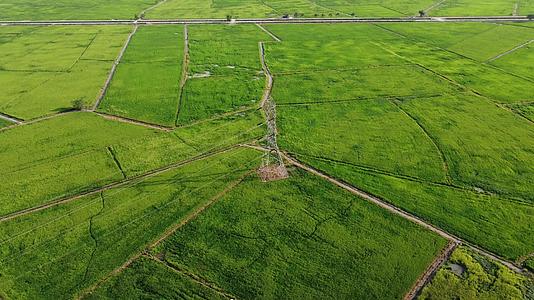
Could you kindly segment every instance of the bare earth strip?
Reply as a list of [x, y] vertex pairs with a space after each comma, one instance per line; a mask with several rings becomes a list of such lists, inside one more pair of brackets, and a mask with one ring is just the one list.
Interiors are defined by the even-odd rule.
[[0, 119], [1, 119], [17, 124], [22, 124], [23, 120], [17, 118], [13, 116], [8, 115], [3, 113], [0, 113]]
[[426, 284], [431, 280], [438, 270], [448, 259], [459, 244], [454, 241], [450, 241], [447, 246], [447, 247], [443, 249], [439, 256], [436, 257], [434, 261], [430, 264], [426, 270], [418, 279], [414, 284], [408, 293], [404, 296], [403, 300], [409, 300], [416, 299], [419, 294]]
[[257, 23], [256, 24], [257, 28], [258, 27], [263, 31], [273, 38], [276, 42], [281, 42], [281, 39], [275, 35], [275, 34], [268, 30], [264, 27]]
[[[185, 225], [194, 219], [205, 210], [213, 205], [227, 193], [241, 183], [246, 177], [250, 175], [253, 171], [249, 171], [228, 186], [222, 191], [213, 197], [208, 201], [204, 204], [188, 215], [182, 220], [177, 224], [169, 228], [163, 235], [159, 237], [147, 246], [146, 252], [157, 245], [177, 230]], [[98, 282], [81, 293], [77, 299], [81, 299], [86, 295], [90, 294], [94, 291], [100, 286], [112, 277], [118, 274], [124, 270], [136, 260], [143, 255], [143, 251], [133, 256], [122, 265], [111, 272], [100, 280]]]
[[121, 50], [118, 56], [114, 62], [107, 79], [93, 107], [92, 106], [92, 111], [95, 111], [104, 97], [108, 89], [117, 67], [121, 60], [134, 34], [137, 32], [138, 26], [139, 25], [135, 24], [132, 31], [128, 36], [126, 41]]
[[146, 122], [133, 119], [114, 115], [101, 112], [94, 112], [95, 114], [107, 119], [110, 120], [126, 123], [153, 129], [165, 131], [172, 131], [172, 128]]

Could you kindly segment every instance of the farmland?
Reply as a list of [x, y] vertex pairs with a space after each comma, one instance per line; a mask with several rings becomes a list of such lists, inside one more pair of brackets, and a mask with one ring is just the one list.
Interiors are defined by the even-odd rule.
[[[531, 299], [534, 288], [534, 128], [533, 23], [474, 19], [469, 22], [409, 19], [423, 12], [430, 16], [527, 15], [533, 8], [531, 1], [337, 0], [333, 1], [169, 0], [31, 2], [6, 0], [0, 4], [0, 20], [43, 20], [47, 22], [0, 26], [0, 292], [0, 299], [277, 299], [282, 298], [331, 299]], [[282, 24], [200, 20], [158, 23], [149, 19], [276, 18], [287, 15]], [[406, 17], [409, 22], [336, 23], [333, 19], [356, 17]], [[332, 18], [323, 24], [297, 23], [292, 18]], [[53, 23], [57, 20], [104, 20], [96, 22]]]

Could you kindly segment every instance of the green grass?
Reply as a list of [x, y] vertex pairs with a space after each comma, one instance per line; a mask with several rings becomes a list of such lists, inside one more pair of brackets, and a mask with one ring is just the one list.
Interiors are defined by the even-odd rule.
[[530, 62], [534, 60], [534, 44], [532, 43], [517, 50], [499, 58], [491, 62], [491, 64], [505, 70], [524, 77], [534, 80], [534, 68]]
[[510, 105], [511, 109], [515, 112], [528, 119], [533, 122], [534, 122], [534, 103], [527, 103], [525, 104], [520, 104]]
[[73, 202], [6, 222], [0, 223], [0, 268], [2, 275], [0, 290], [3, 298], [71, 298], [90, 285], [124, 263], [128, 258], [139, 252], [171, 226], [179, 222], [196, 209], [204, 204], [230, 184], [258, 165], [261, 153], [243, 148], [190, 164], [144, 180], [139, 180], [127, 186], [106, 191], [101, 195], [83, 198]]
[[277, 111], [280, 137], [279, 142], [281, 147], [289, 152], [300, 153], [332, 159], [346, 161], [364, 167], [370, 168], [437, 181], [445, 181], [445, 176], [441, 159], [437, 150], [432, 142], [418, 126], [416, 122], [409, 117], [390, 101], [384, 100], [360, 100], [352, 102], [333, 104], [321, 104], [302, 106], [279, 106]]
[[389, 23], [385, 24], [381, 24], [378, 26], [388, 29], [405, 36], [435, 45], [444, 48], [446, 48], [470, 39], [479, 34], [495, 28], [496, 24], [482, 23], [403, 23]]
[[183, 102], [177, 121], [178, 124], [186, 124], [191, 122], [208, 118], [245, 107], [258, 106], [260, 101], [265, 83], [265, 78], [261, 75], [254, 75], [227, 76], [217, 76], [188, 80], [184, 91]]
[[154, 4], [155, 0], [120, 0], [111, 2], [103, 0], [99, 0], [81, 1], [77, 0], [73, 1], [67, 0], [53, 1], [39, 0], [35, 1], [31, 0], [5, 0], [0, 5], [0, 20], [91, 20], [114, 19], [131, 19], [142, 10]]
[[[156, 131], [137, 126], [110, 121], [90, 114], [78, 113], [52, 119], [48, 121], [1, 132], [3, 138], [0, 142], [2, 169], [0, 188], [4, 191], [0, 197], [1, 204], [0, 215], [6, 214], [45, 203], [61, 197], [72, 195], [99, 187], [123, 179], [123, 175], [131, 177], [194, 157], [198, 155], [215, 151], [243, 142], [259, 138], [264, 134], [261, 115], [253, 110], [239, 115], [232, 116], [178, 129], [168, 133]], [[111, 147], [113, 154], [120, 164], [120, 170], [107, 147]]]
[[112, 114], [157, 124], [173, 126], [174, 124], [179, 103], [179, 89], [182, 71], [184, 39], [182, 26], [144, 26], [139, 29], [132, 39], [131, 44], [126, 51], [122, 61], [119, 65], [106, 94], [100, 105], [99, 110]]
[[480, 193], [470, 189], [464, 189], [430, 183], [421, 180], [417, 180], [368, 170], [344, 163], [333, 163], [328, 161], [316, 159], [302, 155], [297, 157], [307, 163], [333, 176], [351, 184], [425, 220], [444, 230], [509, 259], [513, 260], [534, 251], [534, 222], [531, 217], [534, 212], [532, 204], [522, 203], [508, 198]]
[[142, 257], [117, 276], [108, 281], [87, 297], [87, 299], [142, 299], [151, 298], [178, 299], [182, 298], [193, 299], [225, 299], [212, 290], [205, 287], [195, 282], [189, 277], [181, 273], [175, 271], [156, 261]]
[[158, 168], [202, 154], [222, 149], [239, 143], [261, 138], [264, 134], [263, 118], [258, 111], [249, 111], [243, 113], [201, 123], [187, 127], [179, 128], [168, 134], [155, 135], [144, 139], [142, 143], [137, 140], [132, 140], [125, 142], [120, 142], [114, 146], [115, 153], [125, 172], [129, 177], [141, 174], [149, 170]]
[[251, 176], [222, 199], [211, 209], [178, 231], [154, 251], [169, 263], [182, 270], [192, 273], [234, 295], [239, 298], [279, 298], [283, 297], [379, 299], [400, 298], [445, 244], [444, 240], [429, 232], [360, 199], [316, 177], [294, 170], [288, 180], [263, 183], [255, 176]]
[[218, 0], [210, 2], [206, 0], [196, 1], [189, 0], [183, 1], [171, 0], [149, 12], [147, 16], [152, 18], [224, 18], [229, 15], [235, 18], [268, 17], [280, 17], [284, 15], [303, 17], [349, 17], [353, 15], [363, 17], [375, 16], [376, 17], [399, 16], [412, 16], [417, 14], [418, 10], [426, 8], [432, 4], [432, 0], [402, 1], [391, 1], [369, 0], [364, 1], [346, 0], [327, 1], [323, 0], [319, 1], [301, 0], [274, 0], [264, 1], [242, 0]]
[[410, 100], [403, 102], [402, 107], [417, 119], [435, 139], [442, 150], [449, 164], [451, 174], [454, 182], [469, 187], [478, 187], [491, 192], [523, 198], [530, 201], [534, 201], [532, 190], [534, 183], [534, 153], [532, 149], [534, 145], [534, 129], [529, 122], [524, 119], [496, 106], [485, 98], [466, 95], [460, 95], [420, 100]]
[[348, 40], [317, 40], [285, 41], [278, 44], [270, 44], [265, 47], [267, 51], [266, 56], [267, 62], [273, 73], [311, 72], [316, 70], [335, 69], [360, 68], [371, 66], [396, 65], [405, 63], [393, 55], [368, 41]]
[[449, 260], [449, 264], [456, 264], [461, 266], [465, 269], [463, 274], [459, 276], [452, 272], [448, 265], [443, 266], [432, 280], [423, 290], [420, 299], [530, 299], [529, 295], [534, 287], [534, 282], [527, 277], [515, 273], [504, 266], [461, 247], [453, 252], [452, 256]]
[[425, 97], [439, 95], [458, 90], [456, 87], [417, 66], [405, 65], [394, 66], [356, 69], [344, 71], [320, 71], [307, 73], [287, 74], [276, 75], [274, 81], [273, 97], [278, 104], [291, 103], [324, 102], [333, 101], [393, 97]]
[[213, 26], [189, 26], [190, 58], [188, 72], [188, 78], [186, 82], [176, 124], [181, 125], [212, 117], [246, 107], [250, 107], [258, 104], [262, 96], [265, 83], [265, 77], [262, 73], [262, 68], [259, 53], [259, 41], [268, 41], [272, 39], [255, 25], [235, 26], [227, 26], [215, 25]]
[[525, 1], [499, 0], [452, 0], [450, 1], [445, 1], [429, 13], [430, 15], [437, 16], [446, 16], [450, 15], [463, 16], [475, 16], [479, 15], [484, 16], [507, 15], [512, 15], [515, 3], [520, 3], [518, 11], [519, 15], [526, 15], [533, 12], [527, 5], [526, 7], [522, 5]]
[[534, 258], [529, 258], [531, 259], [527, 259], [524, 263], [524, 266], [529, 270], [532, 272], [534, 272]]
[[128, 27], [122, 26], [93, 26], [89, 27], [77, 26], [67, 27], [44, 27], [34, 28], [14, 34], [8, 29], [0, 29], [0, 34], [15, 35], [0, 46], [0, 50], [3, 54], [0, 60], [0, 85], [5, 87], [0, 97], [0, 110], [14, 116], [24, 119], [30, 119], [71, 109], [73, 100], [82, 100], [84, 104], [88, 106], [93, 104], [104, 84], [112, 63], [126, 37]]
[[526, 88], [532, 84], [530, 80], [503, 71], [490, 66], [459, 55], [422, 42], [413, 41], [405, 39], [397, 39], [399, 40], [385, 42], [379, 41], [377, 45], [393, 54], [397, 55], [403, 60], [408, 62], [417, 63], [458, 84], [464, 86], [493, 99], [497, 102], [502, 103], [516, 103], [530, 100], [532, 97], [530, 89]]
[[[495, 25], [492, 29], [476, 35], [464, 40], [449, 47], [447, 49], [479, 61], [486, 61], [534, 38], [534, 30], [527, 28], [517, 26], [499, 25]], [[495, 42], [497, 39], [498, 43]]]

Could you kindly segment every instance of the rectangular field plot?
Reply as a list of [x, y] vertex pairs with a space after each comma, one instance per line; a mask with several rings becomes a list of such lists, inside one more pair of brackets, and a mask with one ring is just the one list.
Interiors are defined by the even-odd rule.
[[144, 128], [105, 120], [97, 116], [81, 113], [75, 113], [31, 125], [14, 128], [0, 133], [0, 164], [3, 171], [0, 182], [0, 204], [0, 216], [24, 209], [43, 204], [62, 197], [71, 195], [115, 181], [123, 179], [121, 172], [114, 162], [106, 146], [118, 140], [138, 139], [142, 136], [148, 135], [152, 132]]
[[534, 39], [534, 30], [518, 26], [501, 25], [497, 25], [491, 29], [448, 47], [448, 49], [455, 52], [480, 61], [484, 61], [492, 59], [499, 55], [531, 40]]
[[217, 0], [213, 1], [205, 0], [170, 0], [150, 11], [146, 15], [147, 18], [161, 19], [178, 18], [225, 18], [230, 15], [235, 18], [258, 17], [272, 16], [273, 17], [278, 15], [272, 8], [264, 4], [260, 1], [250, 0]]
[[486, 23], [392, 23], [378, 25], [381, 27], [412, 39], [414, 39], [441, 47], [446, 48], [467, 40], [478, 34], [494, 29], [497, 25]]
[[129, 177], [142, 174], [150, 170], [162, 167], [194, 157], [223, 149], [239, 143], [244, 143], [259, 139], [265, 134], [264, 121], [260, 112], [253, 110], [241, 113], [203, 122], [189, 126], [180, 127], [169, 133], [147, 136], [141, 140], [118, 141], [113, 146], [116, 158], [120, 161], [124, 172]]
[[[0, 97], [0, 111], [4, 112], [22, 119], [30, 119], [71, 109], [75, 100], [81, 100], [86, 105], [92, 105], [96, 99], [103, 86], [112, 63], [116, 56], [127, 35], [128, 27], [95, 26], [87, 27], [69, 26], [68, 28], [62, 27], [45, 27], [22, 31], [8, 41], [0, 45], [0, 51], [3, 55], [0, 59], [0, 85], [5, 87]], [[8, 29], [0, 28], [0, 33], [11, 31]]]
[[407, 65], [403, 66], [374, 67], [342, 71], [323, 71], [295, 74], [284, 74], [275, 76], [274, 81], [273, 97], [278, 104], [291, 103], [322, 102], [373, 98], [416, 97], [433, 96], [458, 91], [457, 87], [440, 78], [434, 74], [416, 66]]
[[184, 102], [182, 106], [178, 117], [177, 124], [186, 124], [190, 122], [207, 118], [234, 110], [255, 105], [259, 105], [260, 98], [266, 81], [262, 75], [244, 75], [235, 76], [215, 76], [207, 78], [195, 79], [189, 80], [185, 87], [183, 98]]
[[500, 103], [519, 103], [531, 100], [533, 83], [529, 79], [498, 69], [487, 64], [483, 64], [448, 51], [420, 42], [399, 39], [395, 41], [390, 41], [386, 43], [381, 42], [377, 43], [381, 47], [389, 52], [393, 53], [406, 62], [416, 63], [455, 83], [474, 90], [479, 93]]
[[485, 98], [463, 95], [436, 98], [425, 100], [409, 100], [400, 105], [417, 119], [436, 140], [448, 161], [453, 180], [459, 184], [470, 187], [476, 187], [496, 193], [524, 198], [534, 203], [534, 195], [531, 190], [534, 185], [534, 129], [528, 121], [496, 106]]
[[113, 1], [99, 0], [91, 0], [87, 1], [75, 0], [61, 0], [57, 1], [37, 0], [7, 0], [0, 2], [0, 20], [94, 20], [117, 19], [132, 19], [142, 10], [154, 4], [154, 1], [148, 0], [117, 0]]
[[111, 114], [143, 121], [168, 126], [174, 125], [179, 102], [179, 90], [182, 73], [182, 65], [184, 57], [184, 35], [182, 26], [145, 26], [139, 28], [119, 65], [108, 90], [98, 109]]
[[357, 40], [332, 40], [328, 41], [314, 40], [292, 41], [284, 41], [278, 44], [272, 44], [266, 45], [266, 59], [269, 66], [274, 74], [281, 73], [289, 73], [319, 70], [337, 69], [360, 68], [371, 66], [396, 65], [405, 63], [397, 57], [390, 53], [382, 49], [371, 41]]
[[428, 180], [441, 182], [445, 180], [445, 172], [440, 154], [433, 142], [415, 122], [392, 102], [387, 100], [360, 100], [346, 103], [287, 106], [279, 106], [277, 111], [278, 115], [279, 139], [280, 146], [291, 153], [300, 153], [335, 160], [345, 161], [361, 167], [376, 169], [386, 172], [422, 178]]
[[236, 26], [223, 26], [189, 26], [189, 53], [190, 59], [188, 69], [188, 75], [184, 90], [176, 125], [183, 125], [196, 121], [209, 118], [246, 107], [250, 107], [258, 104], [261, 98], [265, 84], [265, 76], [262, 72], [259, 49], [259, 42], [272, 40], [269, 36], [256, 26], [252, 25]]
[[[493, 65], [497, 67], [505, 70], [514, 74], [522, 76], [534, 80], [534, 64], [530, 63], [534, 60], [534, 42], [529, 43], [529, 44], [522, 46], [518, 49], [503, 55], [490, 62]], [[533, 96], [531, 100], [534, 99], [534, 96]]]
[[362, 200], [316, 177], [294, 169], [289, 179], [262, 184], [256, 176], [251, 176], [231, 191], [209, 210], [179, 230], [154, 251], [154, 255], [161, 257], [175, 268], [198, 276], [237, 298], [249, 299], [256, 298], [340, 298], [363, 299], [367, 298], [386, 299], [401, 298], [445, 244], [445, 240], [411, 223]]
[[171, 132], [160, 132], [138, 126], [112, 121], [86, 113], [79, 113], [67, 115], [31, 125], [11, 129], [0, 133], [1, 165], [4, 172], [1, 176], [0, 189], [4, 191], [0, 196], [0, 216], [48, 203], [61, 198], [96, 189], [108, 184], [141, 175], [153, 170], [174, 165], [192, 158], [226, 149], [238, 143], [244, 143], [259, 139], [265, 134], [262, 115], [254, 109], [237, 115], [229, 116], [177, 129]]
[[236, 181], [258, 165], [262, 153], [243, 148], [189, 164], [149, 178], [140, 179], [126, 186], [109, 190], [36, 213], [0, 223], [0, 267], [2, 274], [0, 288], [3, 298], [74, 298], [83, 290], [144, 249], [170, 227], [180, 222], [207, 203], [228, 186]]
[[515, 6], [519, 1], [507, 0], [451, 0], [449, 1], [445, 1], [429, 12], [430, 15], [437, 16], [503, 16], [512, 15]]

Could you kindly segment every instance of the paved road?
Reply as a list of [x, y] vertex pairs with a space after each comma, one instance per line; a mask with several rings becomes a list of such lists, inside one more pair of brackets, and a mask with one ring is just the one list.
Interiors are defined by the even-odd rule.
[[131, 25], [136, 24], [140, 25], [161, 24], [262, 24], [301, 24], [324, 23], [380, 23], [403, 22], [532, 22], [534, 20], [530, 20], [525, 16], [481, 16], [479, 17], [413, 17], [391, 18], [286, 18], [263, 18], [239, 19], [228, 21], [225, 19], [180, 19], [158, 20], [61, 20], [39, 21], [0, 21], [0, 26], [19, 25], [28, 25], [32, 26], [47, 25]]

